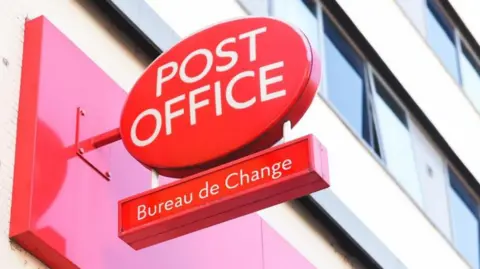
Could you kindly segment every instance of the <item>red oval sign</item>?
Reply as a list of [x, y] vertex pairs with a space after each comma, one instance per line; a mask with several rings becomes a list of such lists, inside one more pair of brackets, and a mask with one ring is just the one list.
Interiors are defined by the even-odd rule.
[[284, 22], [269, 17], [248, 17], [218, 24], [188, 37], [156, 59], [146, 70], [133, 87], [125, 104], [120, 123], [122, 140], [127, 150], [140, 162], [164, 175], [177, 177], [189, 175], [271, 146], [282, 138], [282, 124], [289, 119], [293, 127], [303, 115], [313, 100], [320, 80], [320, 64], [305, 35]]

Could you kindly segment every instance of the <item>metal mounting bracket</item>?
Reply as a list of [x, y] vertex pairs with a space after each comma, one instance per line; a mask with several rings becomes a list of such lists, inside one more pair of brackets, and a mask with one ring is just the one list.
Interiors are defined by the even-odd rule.
[[291, 121], [285, 121], [283, 125], [283, 134], [282, 143], [285, 143], [291, 140], [291, 129], [292, 131]]
[[151, 189], [152, 189], [156, 188], [160, 186], [159, 177], [159, 175], [155, 169], [151, 169], [151, 176], [152, 174], [151, 183]]
[[[91, 167], [101, 175], [107, 180], [110, 180], [111, 176], [110, 171], [103, 171], [86, 158], [84, 154], [90, 151], [101, 147], [117, 141], [121, 139], [120, 133], [118, 128], [109, 131], [85, 140], [79, 142], [80, 126], [81, 118], [86, 116], [86, 113], [83, 109], [79, 108], [77, 110], [77, 117], [76, 136], [75, 143], [78, 156]], [[288, 142], [291, 138], [291, 121], [286, 121], [283, 125], [283, 136], [280, 142], [280, 144]], [[155, 169], [151, 169], [151, 188], [153, 189], [159, 187], [159, 175]]]
[[86, 111], [79, 107], [77, 108], [76, 119], [75, 148], [76, 154], [88, 165], [97, 172], [105, 179], [108, 181], [111, 179], [111, 174], [109, 170], [104, 170], [97, 165], [94, 164], [85, 154], [91, 151], [115, 142], [121, 139], [119, 128], [114, 129], [87, 139], [80, 141], [80, 134], [82, 118], [86, 116]]

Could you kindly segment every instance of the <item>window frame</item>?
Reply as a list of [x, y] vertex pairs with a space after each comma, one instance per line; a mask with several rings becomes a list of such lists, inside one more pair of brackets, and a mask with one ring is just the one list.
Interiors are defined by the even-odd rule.
[[[388, 93], [401, 108], [404, 112], [407, 120], [407, 125], [415, 124], [439, 154], [444, 163], [443, 169], [447, 176], [448, 181], [445, 187], [449, 189], [451, 180], [448, 174], [448, 167], [454, 168], [458, 179], [466, 186], [472, 185], [476, 187], [474, 191], [474, 197], [480, 198], [480, 186], [473, 176], [463, 164], [419, 107], [415, 103], [395, 78], [373, 49], [369, 46], [368, 41], [364, 40], [364, 42], [371, 52], [369, 57], [351, 35], [351, 31], [358, 31], [353, 23], [350, 32], [345, 30], [344, 23], [339, 23], [340, 19], [336, 18], [330, 10], [331, 6], [327, 7], [325, 3], [331, 2], [328, 0], [315, 0], [323, 10], [320, 14], [329, 16], [331, 20], [335, 25], [344, 38], [364, 62], [365, 67], [370, 70], [365, 73], [372, 76], [371, 80], [375, 77], [381, 82]], [[373, 149], [349, 124], [332, 102], [328, 99], [328, 90], [325, 84], [321, 91], [318, 91], [318, 95], [329, 107], [337, 116], [340, 120], [354, 136], [381, 165], [383, 169], [387, 172], [400, 189], [404, 192], [411, 201], [451, 246], [454, 251], [467, 262], [463, 256], [456, 248], [453, 241], [453, 234], [451, 217], [449, 215], [449, 221], [451, 238], [448, 238], [436, 225], [426, 212], [400, 184], [394, 175], [390, 172], [385, 159], [377, 155]], [[378, 127], [378, 118], [375, 124], [380, 147], [381, 156], [385, 156], [382, 140]], [[322, 62], [326, 62], [324, 35], [320, 35]], [[367, 94], [372, 94], [371, 90], [376, 90], [373, 81], [370, 80], [367, 90]], [[459, 55], [456, 51], [457, 69], [461, 80], [461, 73], [459, 59]], [[461, 37], [456, 27], [453, 27], [453, 38], [457, 39]], [[450, 210], [450, 201], [447, 194], [447, 210]], [[387, 70], [389, 74], [386, 76], [379, 71], [382, 70]], [[376, 118], [376, 109], [372, 107], [373, 114], [373, 118]], [[316, 19], [323, 21], [323, 17], [319, 16]], [[457, 51], [458, 46], [457, 43], [453, 43]], [[372, 62], [372, 58], [376, 58], [376, 62]], [[323, 23], [322, 28], [318, 30], [323, 32]], [[417, 150], [412, 146], [414, 153]], [[427, 1], [425, 1], [425, 7], [427, 8]], [[451, 74], [446, 72], [455, 80]], [[371, 102], [375, 107], [375, 102]], [[462, 87], [462, 92], [465, 93]], [[465, 178], [469, 179], [467, 182]]]
[[[447, 71], [448, 75], [452, 77], [452, 78], [461, 90], [461, 91], [476, 113], [480, 115], [480, 106], [477, 107], [473, 101], [469, 97], [464, 85], [463, 76], [463, 72], [460, 61], [463, 51], [462, 47], [465, 47], [467, 53], [473, 58], [471, 64], [475, 66], [475, 68], [480, 70], [480, 47], [471, 34], [454, 11], [450, 4], [445, 1], [441, 2], [436, 0], [426, 0], [424, 4], [424, 13], [426, 14], [430, 8], [428, 5], [435, 5], [436, 9], [435, 12], [441, 13], [440, 16], [449, 24], [452, 29], [453, 39], [453, 44], [455, 48], [455, 57], [457, 68], [457, 72], [459, 76], [458, 81], [454, 78], [438, 55], [433, 51], [435, 55], [439, 60], [442, 65]], [[426, 27], [426, 34], [427, 36], [429, 31], [428, 27], [428, 23], [425, 23]], [[438, 21], [440, 25], [443, 22]], [[479, 79], [480, 77], [480, 71], [479, 73]], [[425, 21], [426, 17], [424, 17]]]
[[375, 142], [373, 137], [371, 137], [372, 145], [371, 145], [359, 134], [351, 127], [347, 120], [329, 98], [328, 93], [328, 83], [325, 78], [328, 76], [324, 75], [322, 78], [324, 81], [320, 92], [320, 89], [317, 94], [329, 107], [347, 128], [362, 144], [375, 159], [383, 165], [385, 165], [384, 152], [378, 128], [378, 119], [376, 118], [375, 107], [371, 90], [373, 84], [369, 77], [371, 72], [374, 68], [371, 66], [366, 57], [361, 50], [347, 33], [334, 15], [326, 8], [325, 8], [320, 0], [315, 0], [317, 3], [317, 9], [321, 9], [317, 13], [317, 23], [320, 22], [321, 24], [319, 39], [320, 38], [322, 60], [323, 66], [326, 66], [328, 60], [326, 56], [325, 45], [324, 20], [323, 16], [327, 15], [334, 26], [353, 51], [361, 60], [364, 69], [362, 79], [365, 89], [367, 112], [369, 115], [370, 136], [372, 136], [372, 130], [375, 131], [378, 145], [378, 154], [375, 150]]
[[[338, 4], [331, 0], [316, 0], [325, 8], [325, 12], [333, 16], [333, 21], [336, 22], [340, 29], [347, 36], [348, 40], [358, 51], [359, 55], [363, 57], [380, 80], [384, 83], [392, 96], [407, 114], [408, 118], [420, 127], [434, 147], [443, 157], [447, 162], [458, 170], [460, 177], [469, 181], [467, 185], [472, 186], [476, 195], [480, 197], [480, 185], [443, 138], [425, 114], [409, 95], [387, 66], [361, 33], [355, 26], [349, 17], [343, 12]], [[319, 95], [322, 99], [326, 99], [323, 95]]]
[[[413, 197], [400, 183], [389, 168], [385, 156], [385, 150], [378, 120], [376, 105], [373, 96], [373, 91], [377, 91], [374, 80], [377, 79], [384, 87], [387, 92], [390, 96], [405, 114], [406, 122], [406, 127], [411, 139], [413, 138], [408, 127], [414, 117], [393, 90], [387, 81], [372, 63], [335, 16], [325, 5], [321, 0], [315, 0], [317, 8], [317, 14], [316, 19], [319, 26], [319, 44], [321, 45], [320, 54], [322, 58], [323, 66], [326, 66], [327, 59], [325, 50], [324, 15], [328, 16], [333, 25], [352, 50], [361, 59], [364, 70], [362, 78], [364, 84], [367, 103], [367, 110], [369, 117], [370, 132], [375, 131], [378, 145], [378, 154], [375, 150], [375, 141], [371, 132], [371, 144], [351, 126], [346, 119], [335, 105], [329, 98], [328, 93], [328, 85], [325, 80], [317, 92], [317, 94], [335, 114], [346, 128], [364, 147], [368, 152], [382, 167], [387, 174], [392, 178], [394, 182], [407, 196], [410, 200], [424, 215], [427, 219], [433, 223], [423, 209], [421, 204], [417, 203]], [[411, 144], [412, 151], [415, 155], [415, 150]], [[418, 174], [418, 169], [415, 169], [415, 173]], [[327, 77], [325, 74], [322, 79]]]
[[[436, 57], [449, 75], [455, 82], [457, 84], [461, 86], [462, 84], [462, 77], [460, 65], [460, 61], [458, 55], [458, 33], [454, 23], [450, 19], [443, 8], [434, 0], [426, 0], [423, 7], [425, 12], [425, 38], [427, 43], [433, 52]], [[451, 70], [457, 74], [452, 74], [449, 67], [445, 64], [442, 58], [433, 47], [429, 39], [430, 31], [429, 25], [427, 17], [429, 12], [432, 15], [434, 20], [438, 23], [440, 28], [444, 31], [454, 48], [454, 52], [455, 70]], [[458, 76], [458, 79], [454, 76]]]
[[[476, 70], [480, 79], [480, 57], [478, 44], [455, 12], [449, 3], [446, 3], [435, 0], [427, 0], [424, 5], [425, 9], [429, 9], [428, 2], [430, 2], [437, 7], [437, 11], [442, 13], [441, 15], [451, 26], [453, 30], [454, 38], [455, 54], [459, 76], [459, 81], [454, 80], [460, 88], [462, 93], [477, 113], [480, 114], [480, 107], [476, 107], [468, 95], [464, 83], [462, 65], [460, 61], [463, 53], [468, 54], [467, 59]], [[455, 192], [466, 206], [471, 210], [471, 202], [467, 201], [470, 200], [475, 204], [476, 210], [472, 212], [475, 216], [479, 225], [480, 231], [480, 196], [477, 190], [473, 187], [471, 183], [466, 181], [457, 167], [450, 162], [448, 158], [444, 158], [446, 163], [445, 170], [448, 180], [446, 190]], [[451, 238], [449, 241], [457, 252], [463, 259], [463, 256], [456, 248], [454, 244], [455, 236], [452, 220], [450, 217]], [[458, 184], [466, 193], [459, 192], [452, 184]], [[448, 210], [451, 211], [451, 199], [447, 194]], [[478, 261], [480, 264], [480, 253], [478, 253]], [[456, 176], [452, 180], [451, 172]], [[480, 249], [480, 237], [478, 243]], [[477, 184], [474, 184], [478, 190]], [[452, 183], [453, 180], [457, 182]], [[427, 29], [427, 35], [429, 30]]]
[[[418, 164], [416, 160], [416, 152], [417, 150], [414, 145], [414, 137], [411, 130], [411, 125], [417, 121], [416, 117], [410, 112], [408, 108], [397, 95], [391, 87], [386, 79], [381, 76], [380, 72], [376, 70], [373, 66], [370, 66], [371, 70], [372, 92], [372, 96], [374, 90], [378, 95], [378, 91], [375, 82], [375, 78], [381, 84], [386, 92], [392, 100], [404, 114], [405, 120], [404, 124], [406, 129], [409, 134], [410, 144], [410, 148], [413, 154], [412, 156], [415, 167], [416, 180], [418, 181], [419, 189], [421, 196], [418, 204], [411, 194], [401, 185], [399, 181], [396, 177], [390, 170], [388, 166], [388, 159], [380, 159], [382, 160], [381, 164], [394, 181], [397, 186], [406, 194], [411, 201], [425, 216], [429, 221], [434, 222], [428, 216], [426, 212], [423, 208], [424, 203], [423, 201], [424, 197], [421, 188], [421, 181], [420, 183]], [[430, 138], [423, 128], [420, 129], [425, 137]], [[380, 133], [378, 136], [380, 141], [382, 139], [382, 135]], [[435, 144], [431, 144], [432, 147], [437, 148]], [[377, 110], [375, 110], [375, 117], [377, 117]], [[385, 149], [382, 143], [381, 147], [384, 151]], [[444, 159], [443, 154], [440, 158]], [[371, 102], [376, 105], [374, 101]], [[437, 152], [441, 152], [439, 149]], [[418, 129], [419, 124], [417, 124]], [[391, 112], [395, 113], [394, 111]]]
[[[477, 240], [478, 248], [480, 249], [480, 198], [472, 189], [469, 185], [464, 182], [461, 175], [456, 168], [450, 164], [447, 159], [445, 169], [448, 177], [447, 188], [454, 192], [471, 212], [475, 217], [477, 221], [479, 238]], [[453, 228], [453, 223], [452, 218], [450, 218], [451, 236], [451, 240], [449, 241], [453, 247], [460, 257], [466, 261], [466, 263], [470, 265], [470, 263], [457, 248], [455, 244], [456, 235]], [[450, 195], [447, 195], [448, 207], [449, 213], [451, 216], [451, 200]], [[477, 254], [477, 263], [480, 264], [480, 251]], [[458, 187], [451, 185], [455, 183]], [[459, 187], [462, 190], [457, 190]], [[454, 176], [452, 179], [452, 172]], [[472, 201], [466, 201], [466, 199], [470, 200]], [[475, 209], [471, 208], [474, 207]]]

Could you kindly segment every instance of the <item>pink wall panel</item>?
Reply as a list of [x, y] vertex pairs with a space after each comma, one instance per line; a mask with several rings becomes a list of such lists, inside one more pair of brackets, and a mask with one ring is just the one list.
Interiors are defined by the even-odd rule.
[[118, 127], [120, 111], [126, 96], [125, 92], [45, 18], [41, 17], [27, 22], [17, 143], [17, 149], [10, 237], [54, 268], [113, 269], [148, 268], [171, 269], [247, 269], [312, 268], [301, 256], [255, 214], [249, 215], [139, 251], [134, 251], [117, 237], [117, 200], [150, 188], [150, 173], [130, 156], [119, 142], [88, 153], [87, 157], [103, 169], [108, 169], [112, 174], [111, 180], [107, 181], [92, 169], [75, 154], [76, 108], [80, 106], [86, 111], [86, 116], [81, 119], [80, 137], [84, 139]]
[[262, 219], [262, 236], [264, 251], [263, 259], [264, 263], [263, 269], [309, 269], [314, 269], [315, 267], [310, 263], [297, 251], [295, 251], [289, 243], [285, 241], [285, 239], [274, 230], [265, 222]]

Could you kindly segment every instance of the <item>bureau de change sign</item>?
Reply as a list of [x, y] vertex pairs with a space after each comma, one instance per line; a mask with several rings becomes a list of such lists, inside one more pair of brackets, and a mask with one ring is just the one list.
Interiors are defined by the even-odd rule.
[[286, 23], [269, 17], [247, 17], [218, 24], [190, 36], [157, 58], [146, 70], [133, 87], [125, 104], [120, 123], [120, 131], [123, 143], [132, 156], [144, 165], [162, 175], [181, 178], [175, 182], [119, 201], [119, 236], [135, 249], [139, 249], [320, 190], [328, 186], [328, 173], [325, 148], [311, 135], [272, 148], [282, 137], [282, 125], [289, 121], [293, 127], [306, 112], [316, 93], [320, 79], [320, 64], [318, 58], [304, 34]]

